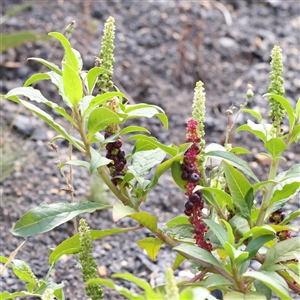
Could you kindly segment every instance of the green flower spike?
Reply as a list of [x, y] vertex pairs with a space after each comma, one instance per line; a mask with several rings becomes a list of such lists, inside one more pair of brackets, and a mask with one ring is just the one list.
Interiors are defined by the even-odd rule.
[[[272, 50], [271, 57], [271, 64], [272, 70], [270, 73], [270, 80], [271, 82], [268, 88], [268, 90], [270, 93], [282, 96], [284, 95], [285, 91], [283, 84], [284, 84], [284, 80], [281, 75], [283, 74], [282, 51], [279, 46], [275, 46]], [[270, 100], [270, 107], [271, 111], [269, 115], [273, 122], [273, 126], [276, 136], [283, 136], [280, 128], [281, 122], [284, 116], [284, 109], [280, 102], [270, 97], [269, 102]]]
[[[81, 219], [79, 223], [80, 227], [79, 228], [81, 251], [79, 254], [79, 259], [82, 267], [82, 271], [83, 281], [86, 282], [90, 279], [97, 278], [99, 277], [97, 273], [97, 264], [93, 258], [92, 254], [93, 252], [93, 246], [91, 242], [91, 236], [90, 232], [89, 227], [86, 222], [85, 219]], [[103, 292], [99, 284], [92, 283], [86, 286], [86, 294], [93, 300], [103, 299]]]
[[166, 289], [165, 299], [170, 300], [179, 300], [179, 292], [176, 281], [175, 280], [172, 269], [169, 266], [166, 270], [165, 277], [165, 291]]
[[115, 27], [114, 23], [115, 21], [113, 17], [109, 17], [106, 22], [105, 24], [102, 41], [102, 45], [101, 50], [99, 54], [100, 60], [99, 66], [100, 66], [104, 68], [109, 72], [103, 74], [99, 76], [99, 81], [98, 79], [97, 85], [102, 93], [104, 93], [108, 91], [114, 85], [111, 79], [113, 76], [113, 64], [115, 60], [114, 58], [113, 51], [115, 47], [114, 48]]
[[205, 108], [205, 103], [206, 99], [203, 84], [204, 86], [203, 82], [199, 81], [198, 81], [194, 90], [195, 91], [194, 93], [192, 118], [198, 122], [198, 126], [199, 132], [198, 136], [202, 139], [201, 140], [199, 144], [201, 148], [205, 145], [205, 139], [204, 141], [203, 137], [205, 134], [204, 128], [205, 116], [206, 109]]

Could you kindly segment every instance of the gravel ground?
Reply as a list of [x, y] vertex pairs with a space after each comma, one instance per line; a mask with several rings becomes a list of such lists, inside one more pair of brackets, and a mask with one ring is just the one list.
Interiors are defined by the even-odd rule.
[[[170, 121], [170, 130], [165, 132], [157, 120], [140, 121], [135, 124], [147, 127], [159, 140], [169, 143], [179, 144], [185, 141], [185, 123], [191, 112], [194, 83], [201, 79], [205, 84], [207, 100], [206, 143], [222, 142], [227, 121], [225, 112], [231, 104], [238, 106], [244, 102], [247, 82], [254, 86], [255, 97], [250, 104], [266, 116], [268, 103], [260, 97], [267, 91], [268, 84], [270, 52], [275, 43], [283, 49], [286, 96], [294, 106], [300, 90], [299, 61], [300, 3], [293, 1], [173, 1], [142, 2], [71, 1], [58, 0], [54, 1], [34, 1], [32, 6], [3, 24], [1, 30], [7, 33], [25, 29], [39, 32], [60, 31], [72, 20], [76, 20], [76, 27], [71, 38], [72, 45], [82, 53], [85, 69], [94, 65], [94, 56], [98, 55], [104, 22], [111, 15], [116, 19], [115, 80], [135, 102], [144, 102], [159, 105], [165, 109]], [[11, 157], [13, 170], [1, 184], [1, 255], [8, 255], [24, 240], [11, 235], [10, 230], [20, 216], [41, 202], [50, 203], [59, 200], [65, 200], [69, 197], [61, 190], [65, 185], [57, 169], [56, 154], [46, 145], [54, 133], [41, 122], [22, 109], [18, 109], [14, 104], [3, 101], [1, 105], [1, 125], [4, 135], [13, 120], [15, 128], [7, 135], [3, 153]], [[128, 271], [157, 285], [163, 283], [163, 276], [166, 266], [171, 263], [176, 255], [164, 247], [160, 252], [156, 261], [152, 262], [133, 241], [148, 235], [146, 229], [136, 233], [129, 233], [95, 242], [95, 259], [108, 278], [112, 273]], [[24, 45], [1, 54], [1, 94], [21, 84], [32, 74], [41, 68], [35, 63], [26, 61], [26, 57], [40, 57], [50, 60], [59, 65], [62, 58], [61, 48], [55, 48], [55, 42], [38, 42]], [[38, 277], [43, 278], [47, 272], [48, 249], [57, 245], [72, 234], [72, 224], [69, 222], [46, 234], [29, 238], [17, 257], [28, 262]], [[158, 216], [161, 223], [183, 212], [184, 196], [174, 184], [168, 173], [154, 191], [150, 193], [145, 208]], [[84, 286], [74, 258], [67, 256], [60, 260], [52, 278], [57, 282], [64, 282], [66, 299], [84, 299]], [[261, 179], [266, 179], [266, 163], [259, 155], [262, 145], [247, 134], [238, 134], [232, 144], [242, 145], [253, 151], [254, 155], [248, 158], [252, 168]], [[126, 220], [114, 226], [110, 212], [99, 212], [86, 216], [91, 229], [103, 229], [134, 224]], [[74, 185], [77, 200], [87, 199], [90, 192], [90, 175], [82, 169], [74, 169]], [[15, 291], [23, 287], [8, 270], [4, 274], [1, 290]], [[299, 148], [294, 147], [286, 155], [286, 164], [281, 166], [281, 170], [289, 168], [299, 160]], [[54, 89], [49, 83], [42, 82], [37, 85], [49, 99], [59, 102]], [[5, 14], [8, 10], [27, 1], [1, 1], [1, 13]], [[175, 274], [179, 279], [189, 276], [188, 265], [184, 264]], [[65, 143], [58, 143], [62, 162], [68, 158], [68, 150]], [[105, 299], [124, 299], [111, 291], [107, 291]], [[287, 208], [290, 212], [299, 206], [296, 200]], [[238, 123], [244, 122], [247, 116], [242, 115]], [[80, 159], [80, 153], [74, 152], [74, 158]], [[126, 283], [128, 288], [135, 289], [133, 285]], [[60, 122], [59, 116], [54, 117]]]

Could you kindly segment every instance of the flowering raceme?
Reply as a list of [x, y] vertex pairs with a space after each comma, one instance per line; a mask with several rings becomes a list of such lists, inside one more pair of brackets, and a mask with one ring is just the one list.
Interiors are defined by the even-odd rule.
[[[197, 114], [193, 113], [193, 116], [201, 116], [200, 122], [199, 122], [193, 118], [188, 119], [186, 131], [186, 142], [192, 143], [191, 147], [185, 152], [183, 162], [181, 166], [182, 168], [182, 179], [188, 181], [185, 185], [186, 191], [186, 195], [188, 196], [188, 200], [185, 205], [185, 210], [184, 212], [189, 218], [190, 223], [194, 226], [195, 239], [198, 246], [209, 251], [213, 250], [210, 241], [204, 240], [204, 236], [207, 230], [205, 225], [202, 220], [202, 210], [204, 206], [204, 201], [202, 198], [202, 191], [200, 190], [193, 192], [195, 188], [199, 185], [201, 174], [199, 170], [199, 161], [201, 161], [201, 146], [204, 145], [204, 141], [200, 138], [204, 135], [204, 129], [203, 125], [204, 119], [204, 112], [199, 113], [199, 107], [204, 107], [205, 95], [203, 91], [202, 83], [198, 82], [195, 89], [194, 103], [193, 107], [195, 112], [197, 109]], [[198, 132], [200, 128], [201, 132]]]

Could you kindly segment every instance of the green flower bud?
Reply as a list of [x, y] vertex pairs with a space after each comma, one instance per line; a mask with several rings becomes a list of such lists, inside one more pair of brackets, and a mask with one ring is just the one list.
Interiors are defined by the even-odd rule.
[[[283, 87], [284, 80], [281, 75], [283, 74], [282, 51], [279, 46], [274, 46], [271, 55], [271, 64], [272, 70], [270, 74], [270, 79], [271, 81], [268, 90], [270, 93], [282, 96], [285, 92], [284, 85]], [[269, 118], [271, 118], [273, 122], [274, 134], [279, 137], [283, 135], [280, 129], [280, 123], [284, 116], [285, 112], [283, 107], [280, 102], [271, 97], [269, 99], [270, 103], [270, 107], [271, 111], [270, 110]]]
[[166, 292], [165, 299], [172, 300], [179, 300], [180, 296], [179, 295], [179, 290], [177, 286], [177, 284], [174, 277], [172, 269], [169, 266], [166, 270], [165, 277], [165, 290]]
[[205, 134], [204, 128], [205, 116], [205, 101], [206, 101], [204, 89], [203, 84], [203, 82], [199, 81], [198, 83], [197, 81], [194, 91], [193, 107], [192, 118], [198, 122], [199, 136], [203, 142], [204, 144], [204, 140], [202, 138]]
[[[82, 273], [83, 281], [86, 282], [90, 279], [99, 277], [97, 273], [97, 264], [94, 260], [92, 255], [93, 251], [93, 246], [91, 242], [91, 236], [90, 232], [89, 227], [86, 222], [85, 219], [81, 219], [79, 223], [80, 225], [79, 230], [81, 250], [79, 254], [79, 260], [82, 266]], [[90, 284], [86, 286], [86, 294], [93, 300], [103, 299], [103, 292], [99, 284]]]
[[99, 54], [100, 60], [100, 66], [105, 68], [108, 72], [100, 75], [98, 80], [97, 85], [102, 93], [104, 93], [108, 91], [110, 87], [112, 87], [110, 83], [111, 79], [113, 76], [113, 64], [115, 60], [113, 55], [114, 45], [114, 41], [115, 33], [114, 35], [115, 30], [114, 19], [113, 17], [109, 17], [106, 22], [104, 28], [103, 36], [102, 41], [102, 45], [101, 50]]

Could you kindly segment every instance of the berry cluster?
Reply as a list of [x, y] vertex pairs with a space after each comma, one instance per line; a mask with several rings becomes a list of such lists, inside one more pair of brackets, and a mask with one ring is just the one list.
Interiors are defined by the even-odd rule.
[[[284, 219], [284, 215], [282, 211], [282, 209], [280, 209], [274, 212], [270, 215], [269, 220], [270, 222], [276, 224], [276, 225], [281, 223]], [[291, 234], [290, 231], [286, 230], [278, 232], [277, 231], [277, 236], [280, 242], [281, 241], [291, 238]]]
[[[115, 177], [120, 176], [124, 176], [127, 170], [125, 166], [127, 162], [127, 161], [125, 157], [125, 152], [121, 150], [122, 145], [122, 141], [121, 137], [118, 137], [117, 141], [109, 143], [107, 143], [106, 148], [107, 152], [106, 157], [107, 158], [112, 160], [112, 162], [108, 164], [108, 167], [112, 176], [112, 182], [116, 185], [118, 184], [120, 180]], [[105, 139], [109, 138], [112, 134], [113, 133], [107, 132], [105, 134]]]
[[200, 247], [208, 251], [212, 251], [212, 245], [208, 240], [204, 240], [204, 236], [207, 230], [205, 225], [202, 220], [202, 210], [204, 206], [204, 201], [202, 198], [202, 192], [203, 191], [199, 190], [193, 193], [194, 188], [199, 185], [200, 173], [198, 167], [198, 156], [201, 151], [199, 144], [201, 140], [198, 134], [198, 122], [193, 119], [189, 119], [187, 126], [187, 135], [186, 142], [192, 142], [191, 146], [185, 153], [183, 162], [181, 166], [182, 168], [182, 174], [181, 178], [187, 182], [185, 186], [186, 190], [187, 190], [185, 194], [188, 196], [188, 200], [185, 204], [185, 209], [184, 213], [189, 217], [189, 222], [194, 225], [194, 229], [196, 244]]

